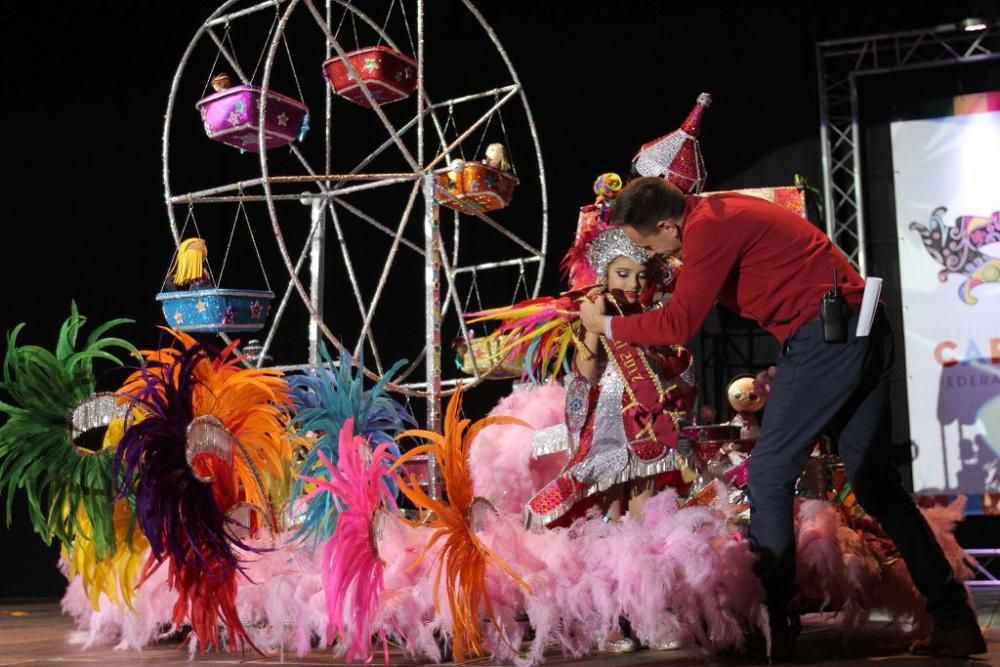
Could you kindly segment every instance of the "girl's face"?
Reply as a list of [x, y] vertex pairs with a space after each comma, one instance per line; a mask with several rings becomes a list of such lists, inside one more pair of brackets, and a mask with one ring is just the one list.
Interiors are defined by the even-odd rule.
[[638, 301], [641, 292], [646, 284], [646, 274], [644, 265], [624, 256], [619, 256], [611, 262], [608, 268], [607, 285], [609, 291], [616, 289], [622, 291], [629, 302], [634, 303]]

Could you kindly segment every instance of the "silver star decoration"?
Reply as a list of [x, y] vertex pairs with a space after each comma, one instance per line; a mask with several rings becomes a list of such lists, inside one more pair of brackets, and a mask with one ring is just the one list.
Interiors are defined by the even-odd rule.
[[287, 126], [289, 120], [289, 116], [283, 112], [277, 115], [277, 119], [279, 126], [283, 127]]

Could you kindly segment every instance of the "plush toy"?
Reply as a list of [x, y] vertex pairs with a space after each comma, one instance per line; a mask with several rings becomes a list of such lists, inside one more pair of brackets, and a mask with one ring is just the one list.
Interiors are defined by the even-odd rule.
[[736, 414], [731, 421], [732, 425], [739, 426], [741, 430], [740, 435], [741, 439], [751, 439], [756, 438], [759, 432], [759, 420], [756, 414], [764, 405], [766, 401], [766, 397], [758, 392], [755, 386], [755, 377], [748, 375], [742, 375], [732, 380], [728, 386], [727, 391], [728, 400]]

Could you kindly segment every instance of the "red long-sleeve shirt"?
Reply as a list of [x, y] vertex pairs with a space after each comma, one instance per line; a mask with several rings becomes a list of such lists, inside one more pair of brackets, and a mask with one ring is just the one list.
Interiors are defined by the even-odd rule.
[[647, 313], [611, 319], [612, 338], [640, 345], [684, 344], [691, 339], [703, 322], [716, 300], [742, 317], [756, 321], [782, 342], [799, 327], [817, 317], [823, 292], [832, 288], [833, 268], [837, 270], [839, 285], [848, 303], [856, 306], [860, 302], [865, 282], [842, 253], [827, 236], [806, 220], [782, 207], [758, 198], [733, 193], [700, 197], [688, 196], [681, 231], [683, 270], [671, 301], [659, 309]]

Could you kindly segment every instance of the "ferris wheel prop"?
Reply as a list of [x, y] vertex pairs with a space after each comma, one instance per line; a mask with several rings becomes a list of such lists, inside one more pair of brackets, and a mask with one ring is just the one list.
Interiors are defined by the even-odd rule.
[[[393, 361], [385, 350], [411, 361], [388, 385], [390, 390], [428, 400], [427, 427], [438, 427], [441, 399], [460, 381], [466, 386], [510, 373], [510, 368], [490, 367], [462, 313], [537, 295], [544, 267], [548, 228], [544, 165], [527, 95], [496, 34], [469, 0], [427, 2], [339, 0], [227, 0], [202, 23], [185, 51], [172, 82], [163, 131], [163, 179], [167, 212], [175, 245], [215, 224], [205, 219], [234, 220], [228, 234], [217, 233], [230, 264], [243, 255], [233, 245], [247, 228], [266, 284], [221, 286], [208, 269], [208, 287], [159, 295], [170, 326], [240, 336], [243, 348], [256, 365], [266, 365], [276, 341], [299, 337], [308, 345], [307, 359], [280, 359], [278, 368], [318, 366], [323, 343], [363, 361], [365, 374], [379, 380]], [[464, 356], [446, 378], [441, 365], [450, 341], [453, 336]], [[256, 330], [263, 342], [248, 350], [244, 336]], [[193, 76], [200, 56], [212, 65]], [[458, 36], [463, 34], [460, 58], [453, 57]], [[255, 47], [243, 53], [236, 45]]]

